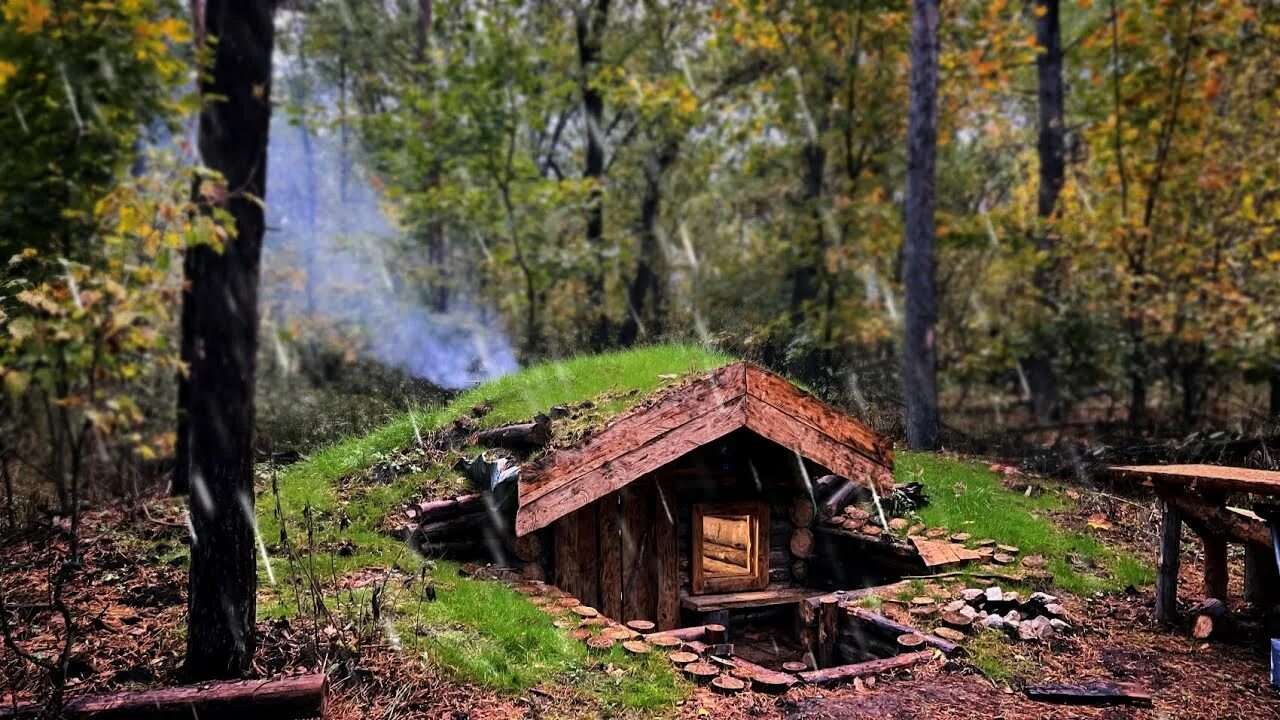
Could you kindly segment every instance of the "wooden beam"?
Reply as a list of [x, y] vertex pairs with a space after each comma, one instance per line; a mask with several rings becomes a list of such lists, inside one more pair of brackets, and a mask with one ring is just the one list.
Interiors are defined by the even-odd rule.
[[816, 657], [819, 667], [828, 668], [835, 666], [838, 656], [838, 635], [840, 602], [833, 596], [827, 596], [820, 599], [817, 617], [817, 653]]
[[1119, 466], [1110, 468], [1111, 474], [1120, 478], [1173, 486], [1180, 486], [1191, 491], [1244, 492], [1261, 495], [1280, 495], [1280, 472], [1243, 468], [1197, 464], [1193, 465], [1171, 465]]
[[949, 656], [953, 654], [959, 649], [958, 645], [932, 635], [928, 635], [917, 629], [891, 620], [875, 612], [854, 606], [846, 605], [845, 610], [849, 616], [859, 622], [879, 630], [883, 635], [891, 635], [895, 638], [899, 635], [911, 633], [923, 635], [926, 644]]
[[654, 550], [654, 526], [656, 522], [653, 512], [654, 491], [651, 478], [629, 485], [621, 490], [623, 527], [622, 558], [623, 610], [626, 620], [639, 619], [652, 620], [656, 618], [657, 563]]
[[1151, 706], [1153, 702], [1152, 694], [1141, 686], [1130, 683], [1104, 682], [1081, 684], [1063, 684], [1026, 686], [1025, 693], [1029, 699], [1042, 702], [1062, 704], [1085, 705], [1108, 705], [1121, 704], [1145, 706]]
[[659, 395], [651, 402], [628, 411], [594, 435], [589, 441], [579, 447], [559, 450], [522, 472], [520, 501], [522, 505], [531, 502], [600, 465], [615, 460], [634, 447], [648, 443], [695, 419], [712, 407], [727, 405], [742, 397], [746, 393], [745, 364], [740, 363], [719, 369], [704, 378], [671, 389]]
[[1166, 624], [1175, 622], [1178, 616], [1177, 603], [1177, 588], [1179, 572], [1181, 540], [1181, 513], [1177, 506], [1165, 500], [1163, 505], [1158, 555], [1158, 573], [1156, 581], [1156, 599], [1155, 616], [1157, 621]]
[[872, 485], [883, 498], [891, 495], [893, 486], [892, 468], [872, 460], [851, 447], [833, 438], [825, 432], [798, 421], [786, 413], [759, 399], [749, 395], [745, 398], [746, 426], [750, 430], [826, 467], [837, 474]]
[[679, 621], [679, 569], [676, 489], [674, 483], [668, 479], [660, 478], [655, 483], [654, 514], [655, 549], [657, 565], [657, 616], [654, 620], [659, 631], [675, 628]]
[[600, 610], [608, 617], [622, 620], [645, 619], [626, 617], [623, 611], [623, 538], [620, 499], [619, 494], [610, 494], [595, 503], [598, 512], [600, 565], [599, 569], [600, 585]]
[[558, 518], [596, 499], [616, 490], [674, 460], [743, 426], [743, 401], [742, 396], [709, 410], [706, 406], [697, 408], [699, 415], [681, 425], [667, 429], [656, 439], [646, 444], [626, 440], [627, 450], [612, 460], [576, 478], [560, 483], [531, 499], [526, 496], [523, 483], [521, 489], [521, 506], [517, 513], [516, 535], [523, 535], [543, 527]]
[[1271, 547], [1270, 531], [1264, 523], [1250, 520], [1204, 498], [1176, 487], [1168, 487], [1157, 484], [1155, 490], [1162, 500], [1180, 509], [1182, 520], [1200, 535], [1219, 535], [1231, 542], [1254, 545], [1263, 548]]
[[809, 588], [791, 587], [784, 587], [757, 591], [689, 596], [682, 598], [681, 603], [685, 608], [698, 612], [712, 612], [732, 609], [773, 606], [794, 603], [810, 597], [821, 597], [829, 593]]
[[759, 367], [748, 365], [746, 369], [746, 386], [748, 394], [848, 446], [874, 462], [883, 466], [892, 467], [893, 459], [891, 444], [879, 436], [874, 431], [845, 414], [835, 411], [824, 403], [799, 389], [793, 384]]
[[[265, 679], [214, 682], [188, 686], [75, 697], [67, 701], [59, 717], [75, 720], [92, 718], [96, 720], [188, 720], [194, 717], [212, 720], [286, 720], [322, 717], [325, 710], [327, 691], [326, 677], [322, 672]], [[0, 704], [0, 719], [9, 720], [43, 717], [44, 703], [28, 703], [15, 705]]]
[[799, 673], [800, 679], [808, 684], [821, 685], [846, 682], [855, 678], [897, 670], [930, 661], [935, 655], [935, 650], [925, 650], [864, 662], [837, 666]]

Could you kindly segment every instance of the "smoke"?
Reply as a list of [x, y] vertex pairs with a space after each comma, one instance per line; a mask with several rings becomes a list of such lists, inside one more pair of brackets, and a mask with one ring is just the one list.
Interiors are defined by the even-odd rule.
[[271, 127], [268, 170], [267, 233], [264, 244], [262, 282], [264, 333], [276, 330], [277, 355], [288, 358], [280, 337], [326, 342], [353, 355], [364, 355], [444, 387], [459, 388], [515, 369], [515, 352], [492, 316], [465, 287], [453, 287], [444, 313], [430, 310], [422, 278], [430, 269], [425, 250], [410, 243], [383, 211], [385, 200], [342, 151], [342, 137], [336, 130], [309, 128], [283, 112], [276, 112]]

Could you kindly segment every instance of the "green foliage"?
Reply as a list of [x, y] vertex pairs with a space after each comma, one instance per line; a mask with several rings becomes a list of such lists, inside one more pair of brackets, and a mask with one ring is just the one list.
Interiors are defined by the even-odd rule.
[[[1063, 510], [1069, 501], [1054, 492], [1043, 492], [1031, 498], [1003, 487], [1000, 477], [979, 463], [920, 453], [899, 453], [895, 459], [895, 473], [899, 481], [919, 481], [925, 485], [931, 503], [919, 512], [921, 520], [929, 525], [995, 539], [1001, 543], [1019, 547], [1023, 556], [1037, 554], [1046, 557], [1055, 585], [1075, 594], [1085, 594], [1096, 591], [1118, 591], [1130, 585], [1141, 588], [1154, 582], [1154, 570], [1127, 553], [1110, 547], [1091, 535], [1065, 530], [1053, 523], [1053, 513]], [[1071, 562], [1073, 556], [1078, 563], [1096, 563], [1096, 570], [1083, 571]]]

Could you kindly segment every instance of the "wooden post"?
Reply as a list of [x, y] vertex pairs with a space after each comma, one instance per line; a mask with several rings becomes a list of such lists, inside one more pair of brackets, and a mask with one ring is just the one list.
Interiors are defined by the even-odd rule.
[[1181, 531], [1182, 525], [1180, 511], [1172, 504], [1166, 500], [1161, 502], [1163, 507], [1159, 547], [1159, 567], [1156, 582], [1156, 599], [1155, 616], [1157, 621], [1163, 623], [1173, 623], [1177, 616], [1177, 587], [1179, 571]]
[[1245, 600], [1257, 608], [1268, 609], [1280, 602], [1280, 575], [1273, 550], [1260, 548], [1253, 545], [1245, 545]]
[[1220, 600], [1226, 605], [1228, 594], [1228, 567], [1227, 554], [1228, 544], [1224, 537], [1206, 533], [1202, 537], [1204, 552], [1204, 597]]
[[837, 664], [838, 652], [839, 601], [834, 597], [825, 597], [820, 600], [818, 616], [818, 645], [817, 660], [820, 667], [827, 668]]

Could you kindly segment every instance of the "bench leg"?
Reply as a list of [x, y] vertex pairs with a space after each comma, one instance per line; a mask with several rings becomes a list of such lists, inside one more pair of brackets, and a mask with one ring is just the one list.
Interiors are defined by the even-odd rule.
[[1228, 596], [1228, 566], [1227, 555], [1228, 545], [1226, 539], [1220, 536], [1207, 535], [1202, 538], [1204, 551], [1204, 597], [1220, 600], [1226, 605]]
[[1156, 599], [1155, 616], [1158, 623], [1173, 623], [1177, 617], [1177, 587], [1179, 571], [1181, 535], [1182, 522], [1179, 509], [1164, 500], [1159, 545], [1159, 568], [1156, 583]]

